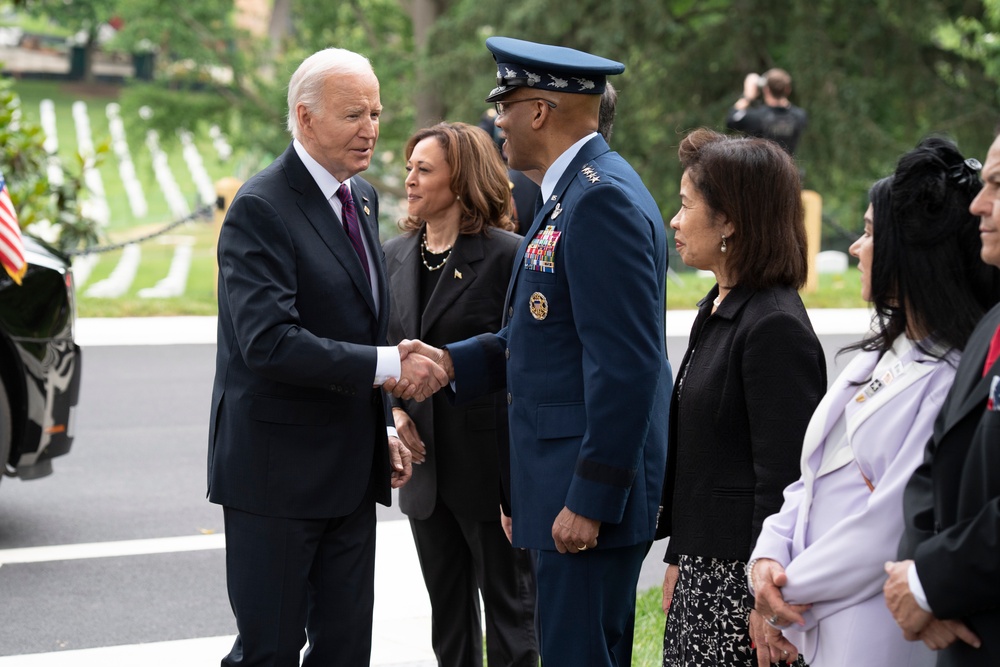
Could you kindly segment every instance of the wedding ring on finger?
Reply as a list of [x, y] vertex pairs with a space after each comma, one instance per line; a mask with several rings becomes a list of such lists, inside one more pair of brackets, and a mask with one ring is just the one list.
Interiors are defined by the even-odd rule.
[[578, 551], [583, 551], [588, 549], [588, 545], [585, 544], [585, 545], [578, 547]]
[[780, 623], [779, 615], [775, 614], [765, 619], [765, 622], [774, 629], [781, 630], [790, 626], [792, 623]]

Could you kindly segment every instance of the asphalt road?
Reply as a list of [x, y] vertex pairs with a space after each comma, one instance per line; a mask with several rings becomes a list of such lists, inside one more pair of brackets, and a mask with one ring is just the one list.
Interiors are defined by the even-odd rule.
[[[80, 402], [76, 413], [74, 449], [66, 456], [55, 460], [53, 476], [29, 482], [6, 478], [0, 486], [0, 549], [110, 542], [222, 532], [222, 511], [205, 500], [205, 466], [208, 411], [214, 360], [214, 345], [143, 347], [96, 347], [85, 349]], [[5, 564], [0, 570], [0, 656], [230, 634], [235, 632], [224, 583], [224, 551], [217, 549], [182, 553]]]
[[[208, 413], [215, 352], [214, 344], [90, 347], [84, 350], [83, 383], [74, 427], [76, 438], [71, 454], [55, 460], [53, 476], [29, 482], [6, 478], [0, 485], [0, 550], [174, 538], [194, 538], [223, 532], [222, 511], [205, 500], [205, 466]], [[75, 553], [35, 556], [32, 551], [24, 563], [4, 562], [0, 571], [0, 657], [99, 647], [229, 635], [236, 633], [225, 589], [223, 548], [90, 558]], [[638, 588], [657, 586], [662, 578], [663, 543], [656, 543], [645, 562]], [[850, 356], [834, 359], [835, 350], [854, 339], [850, 336], [823, 336], [832, 379]], [[668, 338], [669, 355], [676, 365], [684, 355], [685, 337]], [[379, 521], [403, 519], [397, 508], [379, 508]]]

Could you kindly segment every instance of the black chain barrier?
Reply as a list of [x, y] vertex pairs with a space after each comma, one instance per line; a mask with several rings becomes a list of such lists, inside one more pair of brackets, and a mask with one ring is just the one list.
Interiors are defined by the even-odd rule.
[[212, 217], [215, 204], [208, 204], [197, 209], [190, 214], [171, 223], [156, 231], [134, 239], [114, 244], [71, 250], [65, 253], [70, 256], [80, 256], [103, 253], [122, 249], [130, 244], [142, 243], [162, 235], [185, 223]]

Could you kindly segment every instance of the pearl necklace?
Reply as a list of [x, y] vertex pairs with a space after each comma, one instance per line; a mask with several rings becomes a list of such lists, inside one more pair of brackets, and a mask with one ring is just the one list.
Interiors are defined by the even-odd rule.
[[[423, 265], [430, 271], [437, 271], [444, 267], [450, 256], [453, 246], [453, 244], [445, 248], [445, 256], [438, 265], [432, 266], [428, 263], [425, 252], [430, 252], [427, 247], [427, 239], [426, 232], [423, 236], [421, 243], [421, 257]], [[439, 253], [431, 253], [434, 254], [441, 254]]]

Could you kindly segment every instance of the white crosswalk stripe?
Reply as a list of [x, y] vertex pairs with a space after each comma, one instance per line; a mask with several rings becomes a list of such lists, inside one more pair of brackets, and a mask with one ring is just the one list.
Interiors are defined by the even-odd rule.
[[[436, 663], [430, 644], [430, 609], [408, 523], [404, 520], [378, 522], [377, 531], [372, 667], [434, 667]], [[218, 636], [181, 640], [0, 657], [0, 667], [133, 667], [140, 664], [146, 667], [216, 667], [232, 645], [235, 636]], [[213, 534], [87, 544], [61, 545], [0, 550], [0, 565], [35, 563], [65, 560], [175, 553], [207, 549], [225, 549], [224, 535]]]

